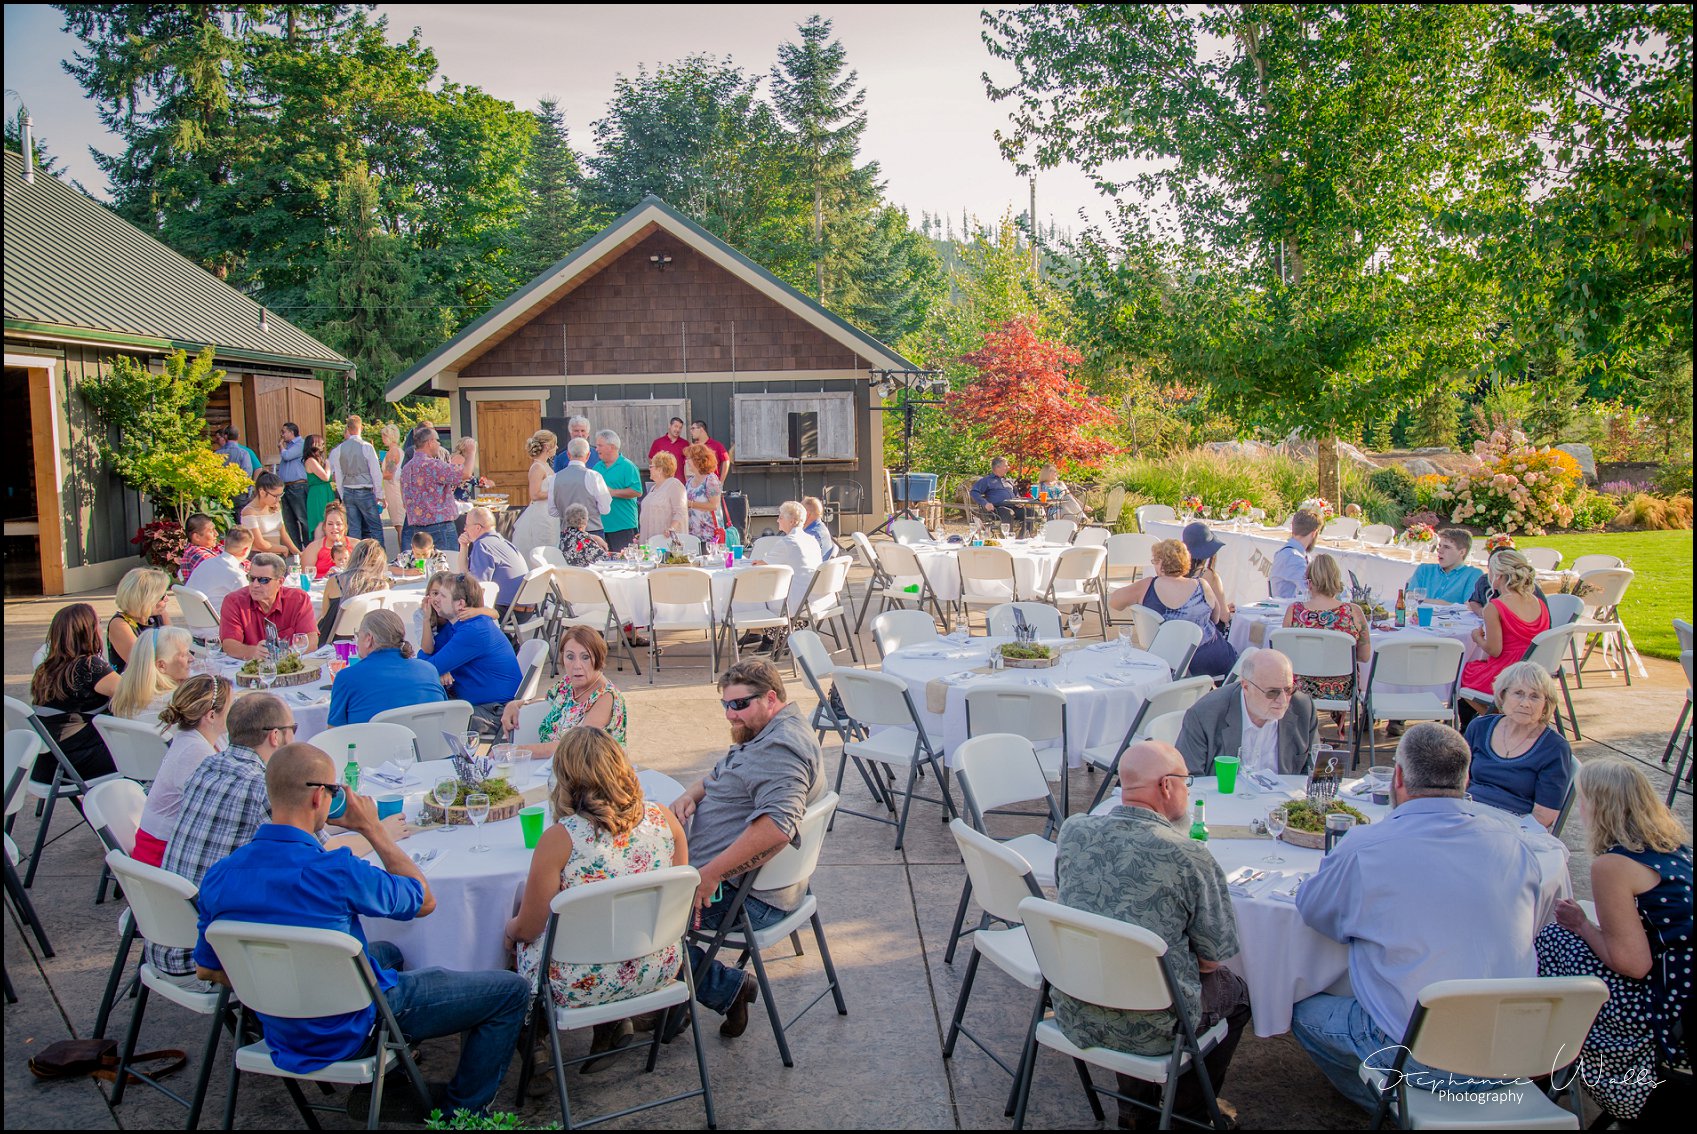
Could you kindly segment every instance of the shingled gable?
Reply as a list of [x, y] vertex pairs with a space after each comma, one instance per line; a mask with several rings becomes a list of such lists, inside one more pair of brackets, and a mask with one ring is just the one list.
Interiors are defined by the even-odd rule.
[[448, 341], [390, 384], [386, 397], [392, 401], [427, 388], [433, 379], [447, 371], [460, 371], [649, 236], [663, 231], [848, 351], [880, 368], [914, 369], [913, 364], [805, 296], [656, 197], [649, 197]]

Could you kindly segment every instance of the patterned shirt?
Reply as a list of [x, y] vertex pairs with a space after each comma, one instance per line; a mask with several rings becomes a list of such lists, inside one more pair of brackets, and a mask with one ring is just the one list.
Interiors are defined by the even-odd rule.
[[[1057, 847], [1058, 901], [1067, 906], [1138, 925], [1162, 937], [1169, 947], [1165, 959], [1193, 1027], [1201, 1023], [1201, 981], [1198, 960], [1222, 961], [1241, 951], [1224, 873], [1204, 845], [1147, 808], [1120, 806], [1105, 815], [1076, 815], [1065, 821]], [[1097, 1045], [1135, 1054], [1163, 1056], [1171, 1052], [1176, 1019], [1172, 1011], [1121, 1011], [1085, 1004], [1056, 991], [1052, 993], [1057, 1022], [1069, 1040], [1082, 1046]]]
[[458, 512], [453, 492], [463, 480], [460, 473], [450, 462], [415, 453], [400, 470], [398, 478], [408, 524], [417, 528], [454, 521]]
[[216, 544], [209, 548], [190, 543], [185, 549], [181, 557], [178, 575], [179, 581], [186, 584], [195, 567], [206, 561], [222, 554], [222, 544]]

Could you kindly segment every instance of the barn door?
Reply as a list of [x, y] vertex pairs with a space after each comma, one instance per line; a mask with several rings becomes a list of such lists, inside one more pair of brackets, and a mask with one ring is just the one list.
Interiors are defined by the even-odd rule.
[[324, 428], [324, 402], [322, 384], [318, 379], [280, 377], [264, 375], [248, 375], [244, 383], [248, 403], [244, 439], [260, 456], [261, 462], [274, 467], [278, 457], [280, 432], [283, 422], [292, 421], [299, 427], [302, 436], [316, 433], [322, 435]]
[[510, 503], [522, 506], [528, 503], [528, 471], [531, 461], [526, 448], [529, 437], [541, 427], [541, 402], [530, 400], [475, 402], [476, 418], [475, 436], [478, 443], [478, 457], [482, 475], [495, 483], [495, 491], [509, 494]]

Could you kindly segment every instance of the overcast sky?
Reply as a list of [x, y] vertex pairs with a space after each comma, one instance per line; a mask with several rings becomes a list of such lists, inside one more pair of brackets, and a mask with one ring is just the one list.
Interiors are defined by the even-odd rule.
[[[441, 74], [531, 110], [545, 94], [559, 99], [575, 145], [583, 150], [593, 142], [589, 123], [604, 112], [616, 75], [697, 52], [728, 56], [750, 73], [766, 74], [775, 61], [777, 44], [796, 37], [795, 26], [816, 11], [829, 17], [867, 94], [862, 157], [880, 162], [890, 200], [908, 209], [916, 222], [922, 209], [959, 217], [963, 209], [987, 221], [1025, 208], [1028, 189], [997, 151], [993, 132], [1007, 122], [1005, 110], [987, 99], [980, 76], [986, 69], [1005, 80], [981, 44], [979, 7], [964, 5], [645, 5], [444, 5], [380, 5], [397, 40], [416, 26], [439, 59]], [[59, 14], [46, 5], [5, 5], [5, 113], [15, 114], [20, 96], [30, 106], [37, 132], [89, 191], [104, 196], [107, 186], [86, 151], [91, 144], [109, 152], [117, 147], [77, 85], [58, 65], [77, 49]], [[1043, 173], [1039, 181], [1038, 216], [1076, 229], [1081, 208], [1098, 220], [1103, 204], [1092, 184], [1075, 169]]]

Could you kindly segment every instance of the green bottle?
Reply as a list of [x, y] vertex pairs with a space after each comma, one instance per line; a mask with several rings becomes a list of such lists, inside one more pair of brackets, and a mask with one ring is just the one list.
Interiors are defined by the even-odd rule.
[[355, 745], [351, 743], [347, 746], [348, 752], [348, 758], [343, 773], [343, 781], [349, 791], [358, 791], [360, 776], [360, 769], [355, 752]]
[[1206, 842], [1209, 836], [1204, 816], [1204, 801], [1199, 799], [1194, 802], [1193, 820], [1189, 832], [1189, 837], [1196, 840]]

